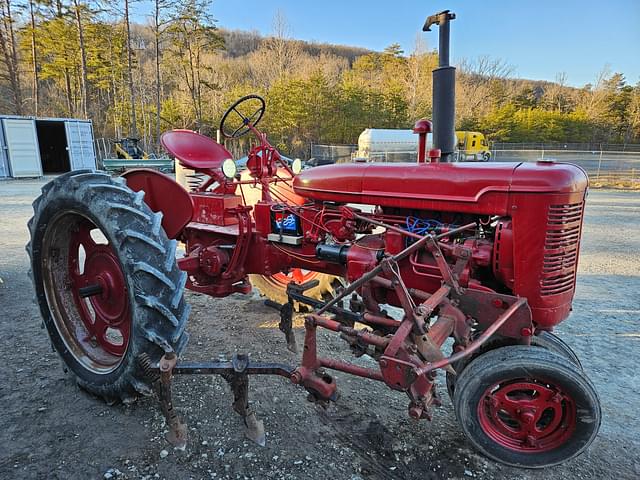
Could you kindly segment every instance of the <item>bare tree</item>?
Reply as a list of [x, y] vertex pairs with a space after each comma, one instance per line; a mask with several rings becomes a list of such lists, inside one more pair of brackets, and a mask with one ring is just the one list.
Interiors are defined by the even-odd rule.
[[503, 60], [498, 58], [491, 58], [490, 56], [484, 55], [472, 60], [463, 59], [458, 68], [467, 75], [472, 77], [479, 83], [484, 83], [498, 79], [502, 80], [512, 75], [514, 71], [514, 67]]
[[556, 73], [555, 82], [549, 84], [544, 87], [544, 100], [547, 108], [561, 112], [566, 112], [569, 107], [569, 102], [567, 84], [567, 76], [566, 72]]
[[172, 4], [172, 0], [154, 0], [154, 15], [152, 21], [152, 28], [154, 36], [155, 62], [155, 89], [156, 111], [155, 127], [156, 139], [156, 148], [160, 151], [161, 119], [162, 84], [161, 69], [161, 43], [166, 29], [171, 22], [171, 18], [165, 14]]
[[81, 82], [81, 107], [84, 118], [88, 118], [88, 92], [87, 69], [87, 61], [86, 48], [84, 34], [84, 29], [82, 17], [82, 10], [88, 7], [86, 4], [77, 0], [73, 0], [73, 10], [78, 36], [78, 43], [80, 51], [81, 74], [80, 78]]
[[2, 24], [0, 26], [0, 47], [6, 68], [14, 105], [14, 110], [17, 115], [23, 115], [22, 92], [19, 71], [19, 67], [15, 34], [14, 27], [14, 21], [12, 9], [11, 0], [0, 0], [0, 12]]
[[33, 111], [35, 116], [37, 117], [39, 113], [39, 71], [37, 50], [36, 43], [36, 12], [37, 6], [35, 1], [31, 0], [29, 2], [30, 31], [32, 66], [32, 72], [33, 76], [32, 83], [32, 95], [34, 108]]
[[[74, 107], [72, 95], [71, 81], [71, 77], [69, 69], [67, 65], [68, 63], [68, 52], [65, 51], [64, 54], [66, 62], [65, 61], [64, 73], [63, 73], [65, 85], [65, 91], [67, 107], [67, 115], [74, 115]], [[62, 0], [55, 0], [55, 14], [57, 18], [61, 19], [64, 15], [64, 9], [63, 5]]]
[[418, 33], [415, 39], [414, 49], [407, 59], [407, 66], [405, 82], [405, 89], [408, 107], [408, 112], [410, 119], [416, 119], [420, 116], [427, 114], [426, 109], [431, 107], [431, 96], [432, 88], [431, 71], [436, 65], [436, 56], [427, 52], [427, 45], [422, 34]]
[[130, 107], [131, 122], [129, 135], [133, 137], [137, 137], [136, 99], [133, 78], [133, 57], [131, 37], [130, 18], [130, 5], [133, 0], [124, 0], [124, 17], [123, 17], [125, 25], [126, 40], [127, 58], [127, 73]]
[[607, 89], [607, 81], [612, 75], [610, 66], [606, 64], [597, 75], [593, 85], [586, 85], [581, 91], [577, 100], [577, 105], [583, 109], [591, 118], [597, 119], [602, 117], [606, 109]]
[[456, 113], [461, 121], [470, 118], [477, 118], [487, 113], [492, 106], [490, 100], [499, 103], [507, 99], [509, 86], [505, 80], [513, 74], [514, 68], [501, 59], [494, 59], [488, 56], [481, 56], [473, 60], [463, 59], [459, 65], [460, 73], [457, 77]]
[[274, 63], [272, 63], [274, 80], [283, 76], [286, 72], [290, 71], [296, 58], [300, 52], [295, 42], [291, 40], [292, 29], [286, 17], [282, 11], [278, 10], [275, 14], [272, 22], [273, 36], [268, 38], [265, 43], [268, 50], [272, 51]]
[[218, 34], [214, 19], [207, 12], [211, 0], [187, 0], [180, 5], [175, 19], [168, 30], [171, 35], [172, 43], [171, 54], [187, 87], [191, 100], [193, 110], [196, 120], [196, 127], [199, 131], [203, 126], [203, 115], [202, 92], [203, 86], [208, 86], [204, 76], [204, 71], [211, 67], [204, 62], [205, 54], [223, 48], [224, 44], [222, 37]]

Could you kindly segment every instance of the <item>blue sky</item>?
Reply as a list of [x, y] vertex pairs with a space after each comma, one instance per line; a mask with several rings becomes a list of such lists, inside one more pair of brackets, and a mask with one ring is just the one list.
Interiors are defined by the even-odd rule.
[[[463, 58], [471, 59], [483, 55], [502, 59], [514, 67], [514, 76], [533, 79], [554, 80], [558, 72], [566, 72], [569, 85], [580, 86], [593, 81], [606, 64], [614, 72], [622, 72], [630, 84], [640, 82], [640, 0], [525, 0], [484, 1], [440, 0], [432, 1], [318, 0], [314, 1], [294, 0], [214, 0], [212, 12], [220, 27], [231, 29], [256, 30], [263, 34], [271, 33], [274, 14], [279, 10], [284, 14], [291, 28], [291, 37], [300, 39], [358, 46], [379, 50], [394, 42], [400, 43], [407, 53], [412, 50], [416, 36], [427, 16], [447, 8], [456, 13], [458, 18], [452, 24], [452, 60], [456, 62]], [[429, 48], [437, 44], [437, 32], [423, 34]]]

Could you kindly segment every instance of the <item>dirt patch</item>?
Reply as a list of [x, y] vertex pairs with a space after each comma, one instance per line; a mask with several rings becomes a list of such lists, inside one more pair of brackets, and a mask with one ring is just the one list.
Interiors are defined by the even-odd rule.
[[[0, 246], [3, 256], [0, 266], [0, 356], [0, 478], [84, 478], [151, 479], [158, 478], [389, 479], [494, 478], [527, 479], [605, 478], [610, 479], [634, 479], [640, 477], [640, 433], [636, 413], [640, 411], [640, 383], [635, 365], [640, 364], [640, 276], [640, 194], [631, 192], [593, 191], [589, 196], [577, 294], [572, 317], [561, 325], [557, 333], [574, 347], [597, 387], [603, 403], [603, 424], [599, 437], [585, 454], [567, 464], [542, 471], [519, 470], [496, 464], [475, 453], [462, 435], [440, 379], [444, 405], [434, 411], [433, 422], [416, 422], [406, 416], [406, 397], [379, 384], [336, 373], [341, 398], [327, 410], [305, 401], [305, 391], [279, 378], [251, 378], [250, 399], [267, 430], [267, 445], [263, 448], [244, 440], [241, 421], [231, 410], [232, 397], [224, 381], [215, 377], [180, 377], [175, 382], [175, 401], [189, 424], [190, 442], [185, 452], [174, 451], [164, 440], [165, 425], [153, 399], [111, 407], [81, 391], [53, 353], [37, 309], [27, 275], [28, 261], [23, 245], [28, 241], [26, 223], [31, 214], [31, 204], [42, 182], [17, 181], [0, 183]], [[228, 358], [235, 352], [250, 352], [253, 358], [294, 363], [298, 358], [288, 351], [276, 324], [277, 312], [264, 306], [257, 296], [214, 299], [188, 292], [193, 311], [188, 329], [191, 336], [186, 359]], [[322, 332], [319, 347], [327, 353], [354, 362], [344, 344], [336, 336]], [[372, 361], [360, 357], [355, 363], [372, 367]], [[296, 330], [300, 345], [303, 332]]]

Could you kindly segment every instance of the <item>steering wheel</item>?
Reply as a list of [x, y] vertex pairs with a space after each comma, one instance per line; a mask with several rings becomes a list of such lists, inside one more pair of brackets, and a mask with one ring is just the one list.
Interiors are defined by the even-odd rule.
[[221, 120], [219, 129], [225, 138], [238, 138], [246, 134], [251, 130], [250, 126], [256, 126], [263, 116], [265, 109], [265, 103], [264, 99], [257, 95], [252, 94], [243, 97], [238, 100], [226, 111]]

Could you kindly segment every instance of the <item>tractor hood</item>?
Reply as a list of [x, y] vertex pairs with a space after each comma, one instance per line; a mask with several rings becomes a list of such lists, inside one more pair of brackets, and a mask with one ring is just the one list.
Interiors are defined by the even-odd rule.
[[572, 193], [586, 190], [588, 184], [587, 175], [581, 168], [571, 164], [550, 162], [532, 163], [369, 163], [337, 164], [318, 167], [303, 171], [294, 180], [293, 187], [297, 194], [314, 201], [366, 204], [407, 209], [451, 210], [452, 202], [458, 203], [457, 210], [483, 214], [508, 214], [509, 193], [521, 192], [538, 193]]

